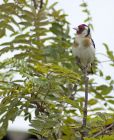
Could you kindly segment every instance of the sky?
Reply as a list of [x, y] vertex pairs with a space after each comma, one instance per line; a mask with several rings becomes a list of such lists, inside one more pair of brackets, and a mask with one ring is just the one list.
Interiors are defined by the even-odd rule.
[[[113, 45], [114, 47], [114, 40], [113, 42], [114, 32], [114, 13], [114, 0], [105, 0], [107, 1], [101, 0], [86, 0], [88, 3], [88, 7], [91, 13], [91, 14], [93, 21], [92, 21], [94, 28], [94, 32], [92, 34], [96, 44], [97, 51], [101, 52], [103, 48], [102, 43], [102, 42], [106, 42], [110, 45], [111, 49]], [[85, 17], [84, 13], [82, 13], [82, 10], [80, 6], [79, 6], [82, 1], [83, 0], [58, 0], [58, 7], [64, 9], [65, 13], [69, 14], [68, 15], [68, 17], [67, 17], [71, 25], [71, 29], [72, 28], [79, 25], [80, 24], [84, 22], [82, 21], [86, 18]], [[50, 0], [51, 3], [55, 2], [57, 0]], [[72, 32], [74, 32], [73, 29]]]
[[[99, 54], [104, 53], [105, 53], [105, 49], [103, 45], [101, 44], [104, 42], [108, 44], [110, 49], [113, 50], [114, 46], [114, 0], [86, 0], [88, 3], [88, 7], [91, 13], [92, 19], [93, 19], [92, 23], [94, 27], [94, 31], [92, 31], [92, 36], [96, 46], [96, 56], [99, 60], [101, 62], [107, 60], [107, 58]], [[70, 23], [71, 32], [71, 36], [73, 36], [75, 32], [72, 28], [77, 26], [80, 24], [82, 24], [85, 18], [85, 15], [82, 11], [81, 7], [79, 6], [82, 1], [83, 0], [58, 0], [58, 3], [57, 8], [59, 8], [63, 9], [66, 14], [68, 14], [68, 16], [67, 18]], [[13, 129], [17, 128], [22, 130], [28, 129], [28, 123], [25, 123], [23, 119], [24, 118], [17, 118], [15, 122], [12, 124], [10, 123], [9, 129]], [[98, 66], [108, 75], [109, 73], [113, 78], [113, 69], [109, 67], [108, 63], [102, 63]], [[57, 0], [49, 0], [49, 2], [50, 4], [56, 1]], [[21, 128], [20, 123], [20, 121], [22, 125], [23, 124]]]
[[[102, 45], [104, 42], [108, 44], [110, 49], [113, 50], [114, 44], [114, 7], [114, 0], [86, 0], [86, 1], [88, 4], [88, 9], [89, 9], [93, 20], [92, 23], [94, 27], [94, 31], [92, 31], [92, 37], [95, 43], [96, 47], [96, 56], [101, 63], [100, 63], [99, 67], [102, 69], [104, 69], [104, 72], [111, 75], [112, 74], [112, 70], [110, 67], [106, 69], [104, 68], [109, 66], [108, 65], [101, 62], [104, 61], [108, 60], [105, 56], [104, 58], [102, 54], [101, 56], [101, 53], [105, 53], [105, 49], [103, 45]], [[72, 37], [75, 32], [72, 28], [78, 26], [78, 25], [83, 23], [83, 22], [86, 17], [84, 13], [82, 13], [82, 8], [79, 6], [82, 1], [83, 0], [58, 0], [58, 8], [62, 8], [68, 15], [67, 19], [68, 19], [69, 23], [70, 21], [71, 33]], [[50, 0], [50, 3], [52, 3], [56, 1], [57, 0]], [[110, 71], [108, 70], [111, 69]]]

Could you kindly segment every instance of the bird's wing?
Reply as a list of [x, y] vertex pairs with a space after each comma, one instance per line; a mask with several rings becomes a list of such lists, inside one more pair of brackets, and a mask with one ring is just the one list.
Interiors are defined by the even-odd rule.
[[95, 49], [95, 44], [93, 39], [91, 38], [92, 43]]

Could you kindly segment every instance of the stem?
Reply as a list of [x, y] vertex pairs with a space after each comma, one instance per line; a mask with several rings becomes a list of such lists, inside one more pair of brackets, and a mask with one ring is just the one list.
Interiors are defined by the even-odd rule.
[[55, 133], [52, 133], [54, 140], [57, 140]]
[[[36, 0], [33, 0], [34, 6], [36, 10], [38, 7]], [[43, 5], [43, 0], [41, 0], [39, 1], [40, 5], [39, 8], [41, 9]]]
[[110, 125], [102, 130], [102, 131], [99, 132], [92, 136], [95, 137], [100, 136], [102, 133], [108, 130], [113, 127], [114, 127], [114, 124], [112, 124]]
[[83, 131], [82, 129], [83, 132], [82, 133], [82, 140], [83, 140], [84, 137], [88, 135], [87, 132], [87, 128], [86, 130], [87, 126], [87, 114], [88, 100], [88, 84], [89, 78], [87, 76], [87, 67], [83, 69], [85, 70], [83, 71], [84, 75], [84, 79], [85, 91], [85, 99], [84, 103], [83, 114], [82, 127]]
[[34, 5], [35, 9], [37, 9], [37, 5], [36, 0], [33, 0]]
[[[34, 24], [36, 31], [36, 38], [35, 38], [38, 42], [40, 39], [41, 38], [37, 35], [39, 34], [38, 31], [39, 25], [38, 27], [37, 20], [37, 15], [40, 10], [43, 6], [43, 0], [39, 0], [39, 3], [37, 3], [37, 0], [32, 0], [34, 5], [35, 10], [35, 14], [36, 16], [34, 18]], [[37, 45], [37, 46], [40, 50], [40, 46]], [[39, 5], [38, 6], [38, 4], [39, 4]], [[39, 9], [38, 10], [38, 8], [39, 8]]]
[[42, 8], [43, 4], [43, 0], [40, 0], [40, 10]]

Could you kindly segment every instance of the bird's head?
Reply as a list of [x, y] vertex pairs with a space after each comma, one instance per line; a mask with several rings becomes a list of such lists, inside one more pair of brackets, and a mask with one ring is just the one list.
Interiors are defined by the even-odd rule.
[[76, 29], [76, 33], [78, 36], [85, 37], [86, 37], [90, 35], [90, 29], [87, 25], [83, 24], [79, 25], [77, 28], [73, 28], [75, 31]]

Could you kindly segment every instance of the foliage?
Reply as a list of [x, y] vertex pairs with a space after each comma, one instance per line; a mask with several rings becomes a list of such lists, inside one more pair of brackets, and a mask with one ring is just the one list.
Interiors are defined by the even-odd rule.
[[[69, 23], [66, 18], [67, 15], [60, 9], [56, 9], [56, 2], [50, 6], [46, 0], [41, 8], [41, 3], [37, 0], [35, 4], [33, 0], [16, 0], [12, 2], [4, 0], [0, 7], [0, 37], [1, 41], [0, 48], [1, 46], [0, 53], [1, 58], [0, 65], [0, 94], [1, 98], [0, 109], [0, 123], [1, 127], [0, 130], [1, 134], [0, 137], [2, 137], [6, 132], [8, 126], [8, 122], [11, 121], [13, 122], [17, 116], [22, 115], [24, 116], [25, 120], [29, 120], [30, 124], [33, 129], [29, 131], [39, 137], [43, 136], [53, 140], [54, 139], [72, 140], [77, 138], [78, 139], [80, 138], [81, 126], [81, 121], [83, 109], [83, 102], [84, 100], [83, 95], [84, 87], [83, 82], [83, 78], [82, 74], [79, 69], [75, 64], [75, 61], [71, 54], [70, 47], [72, 43], [72, 39], [70, 36], [70, 32]], [[109, 75], [105, 76], [101, 70], [97, 69], [97, 76], [103, 78], [107, 81], [103, 84], [95, 83], [95, 78], [91, 78], [89, 82], [89, 88], [91, 95], [89, 101], [89, 105], [88, 112], [91, 114], [88, 117], [88, 130], [93, 130], [88, 134], [91, 136], [105, 126], [108, 119], [109, 123], [113, 123], [113, 119], [108, 116], [107, 120], [106, 120], [107, 113], [103, 113], [99, 114], [99, 117], [92, 118], [91, 115], [98, 116], [98, 111], [108, 108], [106, 110], [113, 111], [111, 104], [114, 104], [112, 93], [114, 81]], [[108, 45], [104, 44], [106, 48], [107, 54], [109, 59], [113, 62], [114, 55], [112, 51], [110, 51]], [[82, 3], [80, 7], [85, 7], [84, 12], [90, 14], [87, 8], [87, 4]], [[99, 108], [99, 103], [101, 103], [105, 105]], [[114, 65], [111, 63], [112, 68]], [[84, 21], [88, 22], [89, 20]], [[98, 125], [98, 121], [100, 125]]]
[[86, 15], [86, 17], [84, 21], [87, 25], [88, 23], [88, 25], [93, 31], [94, 28], [92, 22], [92, 17], [88, 7], [88, 3], [83, 0], [82, 0], [82, 4], [81, 2], [80, 7], [82, 8], [82, 12]]
[[113, 140], [114, 139], [114, 135], [110, 135], [112, 136], [105, 136], [98, 138], [86, 138], [83, 140]]

